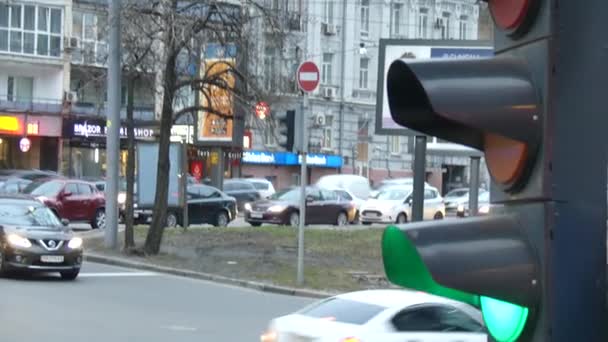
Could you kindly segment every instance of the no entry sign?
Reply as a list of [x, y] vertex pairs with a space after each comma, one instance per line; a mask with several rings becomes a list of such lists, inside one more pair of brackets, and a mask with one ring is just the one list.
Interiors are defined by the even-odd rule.
[[311, 92], [315, 90], [319, 84], [320, 80], [320, 73], [319, 69], [315, 63], [310, 61], [308, 61], [301, 64], [298, 69], [297, 73], [297, 77], [298, 85], [301, 90], [305, 92]]

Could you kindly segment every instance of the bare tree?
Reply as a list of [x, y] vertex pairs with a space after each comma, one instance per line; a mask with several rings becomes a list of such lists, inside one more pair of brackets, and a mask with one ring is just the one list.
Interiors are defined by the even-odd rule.
[[[254, 82], [255, 78], [249, 77], [250, 71], [247, 57], [256, 58], [245, 54], [254, 37], [250, 36], [249, 27], [262, 20], [265, 27], [280, 32], [277, 17], [263, 6], [251, 1], [242, 1], [237, 5], [224, 1], [196, 1], [168, 0], [148, 1], [130, 0], [123, 10], [126, 35], [132, 39], [128, 44], [123, 43], [127, 54], [131, 57], [130, 67], [144, 73], [159, 72], [156, 87], [156, 100], [160, 102], [160, 119], [159, 144], [154, 214], [143, 249], [145, 254], [157, 254], [160, 249], [166, 220], [170, 165], [169, 154], [171, 126], [181, 116], [205, 112], [227, 120], [244, 119], [235, 115], [234, 106], [251, 106], [260, 96], [264, 96], [263, 88]], [[191, 66], [201, 63], [201, 47], [214, 43], [225, 48], [236, 47], [237, 53], [225, 59], [219, 59], [207, 64], [198, 72], [192, 72]], [[201, 101], [183, 100], [184, 94], [198, 93]], [[230, 94], [228, 101], [217, 93]]]

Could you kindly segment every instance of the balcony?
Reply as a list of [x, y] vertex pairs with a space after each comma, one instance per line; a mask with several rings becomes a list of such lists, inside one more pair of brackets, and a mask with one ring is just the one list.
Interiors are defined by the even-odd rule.
[[[101, 117], [106, 117], [106, 105], [102, 103], [103, 104], [88, 103], [79, 102], [72, 104], [70, 114], [78, 116]], [[155, 121], [154, 105], [146, 104], [135, 104], [133, 116], [135, 121]], [[126, 120], [126, 106], [121, 109], [121, 119]]]
[[0, 96], [0, 110], [8, 112], [23, 112], [34, 113], [57, 114], [62, 114], [63, 105], [62, 100], [42, 98], [18, 99], [5, 94]]

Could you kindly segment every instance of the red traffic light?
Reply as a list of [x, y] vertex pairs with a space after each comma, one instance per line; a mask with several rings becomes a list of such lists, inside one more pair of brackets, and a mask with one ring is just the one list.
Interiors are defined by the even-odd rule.
[[256, 104], [255, 109], [255, 114], [260, 120], [264, 120], [270, 113], [270, 106], [265, 102], [261, 101]]
[[539, 0], [483, 0], [488, 2], [489, 8], [495, 23], [499, 28], [512, 34], [519, 33], [523, 30], [526, 30], [530, 22], [538, 7]]

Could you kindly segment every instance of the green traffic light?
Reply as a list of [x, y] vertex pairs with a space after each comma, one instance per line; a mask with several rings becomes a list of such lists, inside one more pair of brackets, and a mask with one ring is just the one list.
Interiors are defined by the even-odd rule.
[[529, 313], [527, 308], [492, 298], [468, 293], [438, 284], [433, 278], [414, 244], [399, 228], [390, 226], [385, 230], [382, 241], [382, 252], [384, 267], [388, 280], [397, 285], [407, 288], [418, 290], [470, 304], [481, 309], [483, 317], [489, 332], [497, 342], [514, 342], [519, 338], [525, 326]]
[[530, 311], [527, 308], [510, 303], [498, 300], [493, 298], [480, 296], [480, 304], [483, 317], [489, 332], [498, 342], [513, 342], [517, 340], [523, 331]]

